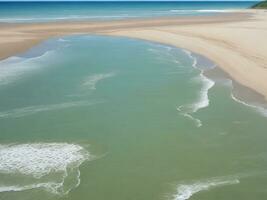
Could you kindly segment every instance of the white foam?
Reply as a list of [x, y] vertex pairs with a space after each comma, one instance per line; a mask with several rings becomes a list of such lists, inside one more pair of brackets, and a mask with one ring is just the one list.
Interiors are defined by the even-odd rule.
[[86, 78], [83, 83], [82, 85], [91, 90], [95, 90], [96, 88], [96, 84], [100, 81], [104, 79], [112, 77], [116, 75], [115, 73], [107, 73], [105, 74], [94, 74], [87, 77]]
[[[72, 189], [78, 186], [80, 182], [80, 177], [79, 166], [86, 160], [90, 158], [90, 154], [81, 146], [76, 144], [62, 143], [30, 143], [28, 144], [20, 144], [0, 145], [0, 173], [4, 174], [17, 175], [23, 175], [31, 177], [40, 182], [39, 182], [27, 185], [14, 185], [6, 186], [0, 185], [0, 192], [15, 191], [20, 191], [32, 189], [37, 188], [43, 188], [48, 191], [53, 193], [60, 194], [66, 194]], [[69, 177], [68, 170], [76, 171], [77, 176], [71, 178], [75, 179], [73, 184], [68, 188], [63, 188], [64, 184], [64, 180]], [[63, 174], [56, 180], [45, 182], [41, 182], [43, 180], [42, 178], [51, 174]], [[58, 177], [57, 175], [52, 177]]]
[[190, 113], [183, 111], [187, 109], [184, 109], [184, 106], [180, 106], [176, 108], [177, 110], [178, 111], [179, 111], [181, 115], [191, 120], [195, 123], [196, 127], [201, 127], [202, 125], [202, 124], [201, 120], [198, 119], [194, 117], [193, 117]]
[[189, 57], [190, 57], [193, 63], [192, 64], [192, 65], [195, 69], [197, 66], [197, 58], [193, 56], [191, 52], [185, 49], [183, 49], [183, 52]]
[[209, 79], [204, 76], [202, 71], [200, 75], [200, 78], [203, 84], [203, 86], [200, 91], [200, 96], [196, 103], [193, 104], [193, 113], [198, 111], [198, 110], [203, 108], [208, 107], [210, 100], [209, 102], [208, 92], [214, 85], [215, 83]]
[[217, 187], [236, 184], [240, 183], [241, 182], [237, 179], [218, 178], [214, 178], [216, 179], [211, 179], [203, 181], [199, 181], [189, 184], [182, 184], [178, 185], [176, 194], [174, 195], [173, 196], [173, 200], [185, 200], [190, 199], [190, 197], [199, 192], [211, 189]]
[[242, 101], [234, 96], [232, 92], [231, 94], [231, 98], [235, 101], [241, 104], [254, 109], [262, 115], [262, 116], [267, 117], [267, 109], [263, 108], [263, 107], [251, 104], [245, 103], [247, 102]]
[[70, 40], [62, 39], [64, 38], [59, 38], [58, 41], [61, 42], [68, 42]]
[[202, 121], [196, 118], [195, 118], [191, 115], [187, 113], [182, 113], [182, 115], [194, 121], [196, 126], [197, 127], [201, 127], [202, 125]]
[[40, 69], [40, 65], [37, 61], [42, 61], [42, 59], [45, 59], [53, 53], [52, 49], [51, 51], [46, 52], [40, 56], [31, 58], [16, 57], [16, 56], [8, 58], [2, 61], [0, 61], [0, 72], [1, 70], [0, 77], [0, 85], [5, 85], [17, 80], [18, 77], [34, 70]]
[[64, 143], [35, 143], [31, 144], [5, 145], [0, 145], [0, 173], [19, 173], [36, 177], [34, 178], [39, 178], [50, 173], [52, 171], [56, 172], [60, 171], [64, 172], [70, 164], [79, 163], [83, 162], [89, 156], [80, 145]]
[[[193, 56], [191, 52], [186, 50], [182, 50], [192, 59], [192, 66], [197, 69], [200, 70], [199, 78], [203, 85], [201, 89], [200, 88], [200, 93], [199, 97], [196, 102], [189, 105], [188, 106], [179, 106], [177, 110], [180, 111], [182, 115], [194, 121], [197, 127], [201, 127], [203, 125], [202, 124], [201, 120], [198, 119], [193, 117], [191, 114], [195, 113], [199, 110], [209, 106], [209, 102], [210, 102], [208, 95], [209, 90], [214, 86], [215, 82], [209, 79], [205, 76], [203, 75], [204, 71], [197, 68], [197, 58]], [[181, 109], [187, 107], [187, 110]]]
[[80, 101], [74, 101], [72, 102], [66, 102], [58, 104], [40, 105], [36, 106], [32, 106], [14, 109], [12, 110], [4, 111], [0, 112], [0, 118], [16, 118], [31, 115], [41, 112], [45, 112], [55, 110], [59, 110], [74, 107], [88, 106], [96, 104], [102, 102], [98, 102]]
[[231, 95], [230, 95], [233, 100], [245, 106], [249, 107], [253, 109], [262, 115], [262, 116], [267, 117], [267, 109], [259, 105], [257, 105], [245, 102], [241, 100], [234, 96], [233, 92], [234, 88], [233, 85], [233, 81], [229, 79], [225, 82], [225, 84], [226, 86], [231, 87]]
[[40, 188], [52, 193], [56, 194], [60, 194], [61, 193], [57, 190], [62, 187], [62, 183], [48, 182], [46, 183], [41, 183], [25, 185], [20, 186], [20, 185], [1, 186], [0, 187], [0, 192], [18, 192], [27, 190], [36, 189]]

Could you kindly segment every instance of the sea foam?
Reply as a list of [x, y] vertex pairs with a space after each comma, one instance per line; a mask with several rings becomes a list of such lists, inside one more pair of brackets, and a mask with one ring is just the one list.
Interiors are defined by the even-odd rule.
[[175, 195], [174, 194], [172, 200], [185, 200], [189, 199], [195, 194], [202, 191], [206, 191], [212, 189], [216, 187], [221, 187], [223, 186], [237, 184], [241, 182], [238, 179], [234, 178], [212, 178], [214, 179], [210, 179], [202, 181], [197, 181], [190, 184], [181, 184], [177, 186], [177, 191]]
[[97, 83], [102, 80], [108, 78], [112, 77], [116, 75], [113, 71], [112, 73], [108, 73], [96, 74], [91, 75], [85, 78], [85, 79], [82, 84], [85, 87], [91, 90], [95, 90], [96, 88]]
[[231, 94], [231, 98], [235, 101], [241, 104], [256, 110], [258, 112], [262, 115], [262, 116], [267, 117], [267, 109], [263, 107], [256, 105], [250, 104], [243, 101], [234, 96], [233, 91]]
[[4, 111], [0, 112], [0, 118], [17, 118], [21, 117], [35, 114], [41, 112], [46, 112], [48, 111], [59, 110], [74, 107], [88, 106], [96, 104], [101, 102], [79, 101], [73, 101], [71, 102], [67, 102], [56, 104], [41, 105], [35, 106], [31, 106]]
[[197, 112], [199, 110], [209, 106], [209, 99], [208, 94], [209, 90], [213, 87], [215, 83], [211, 80], [204, 76], [204, 70], [199, 69], [197, 66], [197, 58], [193, 56], [191, 52], [186, 50], [182, 50], [192, 59], [192, 66], [196, 69], [200, 70], [199, 79], [202, 85], [202, 88], [200, 89], [200, 93], [198, 98], [196, 102], [189, 105], [182, 105], [177, 107], [177, 110], [184, 116], [194, 121], [197, 127], [201, 127], [203, 125], [202, 124], [201, 120], [198, 119], [193, 117], [192, 114]]
[[[21, 184], [7, 185], [0, 185], [0, 192], [15, 191], [20, 191], [38, 188], [42, 188], [50, 192], [57, 194], [65, 194], [75, 187], [79, 186], [80, 178], [79, 166], [86, 160], [90, 159], [91, 155], [81, 146], [77, 144], [61, 143], [29, 143], [27, 144], [20, 144], [0, 145], [0, 173], [13, 176], [20, 175], [31, 177], [34, 179], [33, 183], [25, 185]], [[70, 178], [70, 174], [76, 174], [73, 178], [72, 184], [67, 187], [64, 187], [64, 183], [65, 179]], [[62, 174], [59, 176], [50, 176], [54, 179], [47, 181], [46, 177], [55, 174]]]

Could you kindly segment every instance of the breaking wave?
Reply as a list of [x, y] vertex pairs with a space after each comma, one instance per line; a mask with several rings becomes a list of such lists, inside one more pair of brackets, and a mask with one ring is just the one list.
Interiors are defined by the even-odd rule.
[[[1, 182], [0, 192], [20, 191], [38, 188], [41, 188], [52, 193], [62, 195], [66, 194], [71, 190], [80, 184], [80, 177], [79, 166], [85, 161], [92, 157], [83, 147], [77, 144], [61, 143], [30, 143], [26, 144], [20, 144], [0, 145], [0, 174], [3, 174], [13, 176], [24, 176], [32, 179], [32, 183], [26, 184], [22, 181], [19, 185], [17, 178], [14, 185], [4, 185]], [[64, 183], [67, 178], [69, 183], [66, 186]]]
[[199, 97], [196, 102], [189, 105], [182, 105], [178, 107], [177, 108], [178, 111], [181, 112], [182, 115], [194, 121], [197, 127], [201, 127], [203, 125], [202, 124], [201, 120], [198, 119], [193, 117], [192, 114], [197, 112], [197, 111], [201, 109], [209, 106], [209, 100], [208, 93], [210, 89], [214, 86], [215, 82], [209, 79], [205, 76], [204, 75], [204, 70], [201, 70], [197, 67], [197, 58], [193, 56], [191, 52], [186, 50], [182, 50], [192, 59], [192, 66], [197, 69], [200, 70], [199, 78], [199, 79], [202, 83], [202, 88], [201, 88]]

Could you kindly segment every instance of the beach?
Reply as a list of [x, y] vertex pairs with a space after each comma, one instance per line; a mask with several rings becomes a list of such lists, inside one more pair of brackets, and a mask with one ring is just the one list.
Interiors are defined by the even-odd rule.
[[151, 19], [128, 19], [112, 21], [94, 22], [55, 22], [35, 24], [1, 24], [0, 41], [1, 48], [0, 53], [0, 58], [3, 59], [22, 52], [43, 41], [51, 37], [73, 34], [83, 34], [87, 33], [96, 34], [129, 37], [153, 41], [178, 47], [184, 48], [204, 56], [212, 60], [236, 81], [260, 94], [266, 99], [267, 97], [267, 86], [266, 82], [267, 72], [267, 58], [266, 54], [267, 48], [266, 34], [267, 30], [267, 13], [263, 10], [243, 10], [236, 13], [218, 14], [214, 16], [188, 17], [166, 17]]
[[267, 107], [266, 101], [267, 91], [266, 81], [267, 51], [266, 37], [267, 27], [267, 11], [246, 9], [256, 2], [193, 2], [28, 2], [0, 3], [0, 160], [0, 199], [11, 200], [21, 199], [104, 200], [127, 200], [131, 199], [144, 200], [228, 200], [233, 198], [237, 200], [266, 199], [267, 172], [266, 131]]

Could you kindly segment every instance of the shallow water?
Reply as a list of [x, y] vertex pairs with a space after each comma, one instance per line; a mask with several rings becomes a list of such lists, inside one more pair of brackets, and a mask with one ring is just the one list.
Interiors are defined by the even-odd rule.
[[10, 200], [23, 199], [90, 199], [99, 200], [106, 199], [115, 200], [136, 199], [140, 200], [171, 199], [225, 200], [238, 199], [246, 200], [267, 198], [265, 186], [267, 182], [266, 165], [266, 119], [259, 110], [236, 101], [231, 96], [231, 83], [227, 80], [214, 82], [203, 75], [204, 71], [212, 69], [214, 65], [203, 58], [188, 51], [158, 44], [132, 39], [83, 35], [51, 39], [22, 54], [12, 57], [0, 62], [0, 125], [1, 129], [0, 140], [0, 199]]

